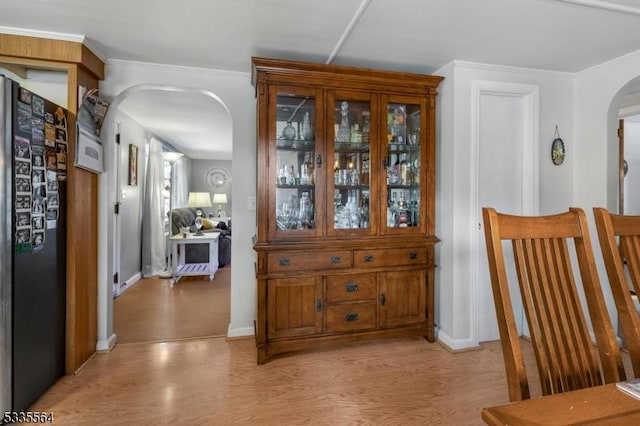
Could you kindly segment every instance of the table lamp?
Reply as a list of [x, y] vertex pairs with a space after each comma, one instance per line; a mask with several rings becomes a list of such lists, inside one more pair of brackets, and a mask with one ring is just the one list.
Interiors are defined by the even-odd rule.
[[214, 204], [218, 204], [217, 216], [220, 218], [225, 218], [226, 216], [226, 212], [223, 207], [222, 205], [226, 204], [228, 202], [227, 199], [227, 195], [224, 193], [215, 193], [213, 198], [213, 202]]
[[207, 192], [190, 192], [188, 198], [188, 207], [192, 207], [197, 209], [197, 216], [195, 220], [195, 224], [197, 231], [195, 235], [201, 236], [204, 234], [201, 232], [202, 224], [202, 212], [201, 208], [206, 207], [210, 207], [212, 206], [210, 194]]

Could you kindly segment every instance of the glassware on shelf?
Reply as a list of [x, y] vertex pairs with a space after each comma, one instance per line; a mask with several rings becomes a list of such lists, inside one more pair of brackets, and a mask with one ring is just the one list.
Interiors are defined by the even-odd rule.
[[362, 161], [362, 167], [360, 176], [360, 180], [361, 184], [366, 185], [370, 184], [369, 183], [369, 159], [367, 158]]
[[363, 111], [362, 114], [363, 119], [362, 132], [362, 142], [364, 143], [368, 143], [369, 141], [370, 129], [370, 111]]
[[341, 104], [341, 120], [336, 137], [337, 142], [345, 143], [349, 143], [351, 139], [351, 128], [350, 128], [348, 115], [349, 113], [349, 107], [348, 102], [344, 101]]
[[296, 138], [297, 133], [295, 128], [292, 124], [289, 120], [282, 131], [282, 136], [286, 142], [293, 142]]
[[352, 144], [357, 144], [362, 143], [362, 138], [363, 134], [360, 130], [358, 123], [355, 123], [352, 128], [351, 130], [350, 141]]
[[397, 185], [401, 183], [401, 179], [399, 175], [397, 167], [391, 166], [387, 168], [387, 184], [393, 185]]
[[300, 183], [304, 185], [314, 185], [314, 170], [313, 153], [312, 152], [305, 153], [304, 161], [301, 166]]
[[392, 144], [405, 144], [405, 128], [406, 130], [405, 121], [405, 106], [401, 105], [389, 105], [387, 115], [387, 132], [388, 142]]
[[299, 218], [299, 229], [313, 229], [313, 206], [308, 192], [303, 192], [300, 201], [300, 206], [298, 218]]
[[403, 185], [411, 185], [410, 165], [406, 157], [406, 153], [403, 153], [400, 161], [399, 168], [399, 172], [400, 180]]
[[420, 142], [420, 134], [419, 129], [417, 129], [409, 135], [409, 141], [408, 141], [410, 145], [418, 145]]
[[308, 111], [306, 111], [303, 116], [303, 119], [301, 127], [301, 137], [305, 142], [309, 142], [314, 140], [314, 136], [313, 132], [311, 128], [310, 119], [310, 115]]

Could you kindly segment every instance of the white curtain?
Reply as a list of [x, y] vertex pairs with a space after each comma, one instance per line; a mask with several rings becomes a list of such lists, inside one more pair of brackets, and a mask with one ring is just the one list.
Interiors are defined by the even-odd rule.
[[172, 198], [171, 203], [172, 208], [186, 207], [187, 205], [189, 188], [188, 187], [188, 161], [187, 157], [183, 156], [174, 163], [173, 168], [171, 187], [172, 188], [171, 195]]
[[144, 277], [157, 275], [164, 271], [166, 266], [165, 257], [165, 247], [166, 243], [164, 234], [163, 201], [163, 166], [162, 147], [161, 143], [154, 139], [151, 139], [149, 153], [146, 179], [145, 180], [145, 194], [143, 204], [142, 237], [142, 272]]

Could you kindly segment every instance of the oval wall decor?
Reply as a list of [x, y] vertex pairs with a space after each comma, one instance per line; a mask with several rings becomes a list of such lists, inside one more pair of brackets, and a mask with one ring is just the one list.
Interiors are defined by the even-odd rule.
[[562, 139], [557, 138], [552, 142], [551, 154], [552, 160], [554, 165], [560, 165], [563, 163], [565, 156], [565, 148]]
[[559, 134], [558, 126], [555, 127], [554, 139], [552, 143], [551, 150], [551, 155], [552, 161], [554, 165], [560, 165], [564, 162], [565, 156], [565, 148], [564, 143]]
[[210, 189], [215, 192], [225, 192], [228, 188], [231, 182], [231, 175], [229, 171], [223, 168], [217, 167], [213, 167], [205, 172], [204, 177], [204, 181], [206, 186]]

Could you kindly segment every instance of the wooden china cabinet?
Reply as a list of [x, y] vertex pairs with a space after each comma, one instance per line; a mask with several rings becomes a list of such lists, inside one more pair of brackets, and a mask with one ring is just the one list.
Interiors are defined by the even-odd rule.
[[430, 341], [434, 341], [434, 245], [439, 241], [435, 234], [435, 99], [441, 78], [436, 76], [279, 60], [253, 57], [252, 78], [257, 98], [258, 187], [257, 192], [258, 230], [254, 248], [257, 253], [257, 309], [256, 330], [257, 360], [259, 365], [275, 354], [327, 344], [383, 337], [424, 336]]

